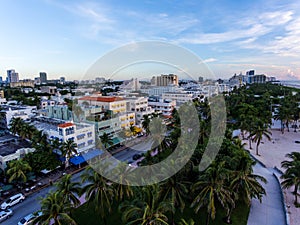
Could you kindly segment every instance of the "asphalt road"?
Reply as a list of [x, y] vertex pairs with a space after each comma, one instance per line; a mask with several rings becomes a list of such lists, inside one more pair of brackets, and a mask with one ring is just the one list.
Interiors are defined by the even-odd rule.
[[[39, 210], [40, 208], [40, 199], [45, 197], [50, 191], [55, 189], [55, 187], [51, 186], [46, 188], [45, 188], [27, 197], [23, 202], [16, 205], [11, 208], [13, 210], [14, 214], [13, 216], [5, 221], [4, 221], [0, 224], [7, 225], [17, 225], [17, 224], [22, 218], [31, 213]], [[139, 153], [144, 152], [150, 149], [151, 143], [146, 142], [142, 142], [130, 148], [126, 148], [126, 149], [120, 152], [115, 154], [114, 157], [119, 160], [124, 162], [128, 162], [133, 161], [132, 158], [133, 155]], [[81, 175], [83, 171], [81, 172], [73, 175], [74, 182], [75, 181], [80, 181], [80, 175]]]

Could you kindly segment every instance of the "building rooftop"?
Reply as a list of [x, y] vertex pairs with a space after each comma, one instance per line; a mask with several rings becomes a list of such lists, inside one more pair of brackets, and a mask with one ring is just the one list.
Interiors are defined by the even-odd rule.
[[123, 98], [116, 96], [96, 96], [98, 97], [94, 96], [87, 96], [79, 98], [79, 100], [93, 101], [102, 102], [112, 102], [125, 100]]
[[65, 122], [67, 123], [59, 124], [58, 127], [61, 128], [66, 128], [67, 127], [74, 126], [74, 124], [70, 122]]
[[[2, 156], [6, 156], [12, 154], [13, 154], [18, 150], [22, 148], [27, 148], [31, 147], [30, 143], [24, 140], [17, 140], [19, 139], [12, 135], [11, 136], [15, 137], [12, 139], [8, 140], [5, 142], [0, 143], [0, 155]], [[1, 139], [6, 138], [2, 136]]]

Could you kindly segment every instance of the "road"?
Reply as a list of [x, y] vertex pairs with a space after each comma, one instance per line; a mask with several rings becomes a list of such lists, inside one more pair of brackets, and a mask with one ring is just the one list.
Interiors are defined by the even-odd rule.
[[[51, 186], [46, 188], [45, 188], [27, 197], [23, 202], [16, 205], [12, 207], [14, 214], [13, 216], [5, 221], [4, 221], [0, 224], [7, 225], [17, 225], [17, 224], [21, 219], [27, 215], [40, 209], [40, 199], [45, 197], [51, 190], [55, 190], [55, 187]], [[133, 155], [139, 153], [147, 151], [151, 147], [151, 143], [145, 142], [147, 143], [143, 142], [130, 147], [132, 148], [127, 148], [120, 152], [115, 154], [114, 157], [119, 160], [125, 162], [133, 161], [132, 158]], [[80, 181], [80, 175], [81, 175], [83, 171], [73, 175], [73, 180], [76, 181]]]

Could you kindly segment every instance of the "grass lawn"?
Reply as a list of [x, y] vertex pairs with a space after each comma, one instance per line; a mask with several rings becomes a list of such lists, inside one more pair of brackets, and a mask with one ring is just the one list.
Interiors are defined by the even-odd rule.
[[[94, 210], [94, 206], [85, 204], [84, 205], [76, 209], [72, 215], [78, 224], [79, 225], [104, 225], [104, 223], [100, 216]], [[206, 208], [203, 208], [202, 211], [197, 214], [194, 213], [193, 209], [186, 207], [183, 213], [178, 211], [174, 217], [176, 225], [183, 218], [187, 220], [191, 218], [194, 220], [196, 225], [205, 225], [206, 223], [207, 213], [205, 212]], [[250, 208], [246, 205], [242, 203], [238, 203], [232, 214], [232, 225], [246, 225]], [[121, 219], [121, 214], [118, 209], [118, 205], [113, 205], [113, 209], [112, 213], [108, 216], [107, 221], [107, 225], [125, 225]], [[210, 220], [210, 225], [218, 225], [225, 224], [222, 219], [225, 215], [226, 212], [223, 210], [217, 210], [217, 212], [215, 220]], [[171, 216], [168, 217], [171, 218]]]

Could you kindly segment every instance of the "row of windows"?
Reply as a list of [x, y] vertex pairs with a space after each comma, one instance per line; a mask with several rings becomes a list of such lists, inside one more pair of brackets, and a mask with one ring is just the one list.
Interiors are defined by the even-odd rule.
[[[84, 142], [79, 144], [78, 143], [78, 148], [80, 148], [85, 147], [86, 143]], [[93, 140], [88, 140], [87, 144], [89, 145], [93, 144]]]
[[77, 140], [80, 140], [84, 138], [85, 136], [85, 134], [81, 134], [77, 136]]

